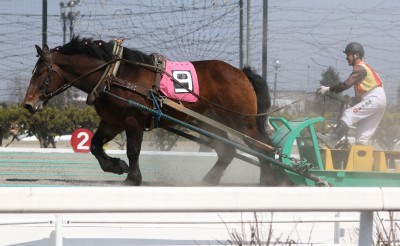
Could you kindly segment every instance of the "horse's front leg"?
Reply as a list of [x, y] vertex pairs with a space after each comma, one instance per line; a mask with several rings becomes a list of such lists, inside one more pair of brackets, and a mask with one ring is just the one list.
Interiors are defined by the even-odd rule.
[[118, 158], [113, 158], [107, 155], [104, 150], [104, 144], [108, 142], [114, 138], [119, 132], [111, 129], [103, 120], [100, 124], [98, 129], [94, 135], [91, 141], [91, 153], [95, 156], [99, 163], [103, 171], [118, 174], [128, 173], [128, 166], [125, 161]]
[[140, 121], [143, 117], [128, 117], [125, 121], [126, 125], [127, 147], [127, 156], [129, 160], [129, 168], [128, 175], [125, 182], [129, 185], [135, 185], [139, 186], [142, 182], [142, 177], [141, 172], [139, 166], [139, 157], [141, 149], [141, 146], [143, 138], [143, 129], [144, 123]]

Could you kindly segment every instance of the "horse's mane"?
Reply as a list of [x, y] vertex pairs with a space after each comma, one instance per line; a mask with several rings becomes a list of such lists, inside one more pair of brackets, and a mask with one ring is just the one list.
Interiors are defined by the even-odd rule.
[[[113, 59], [113, 55], [112, 53], [114, 45], [114, 41], [106, 42], [102, 40], [94, 40], [91, 38], [81, 38], [78, 36], [74, 36], [70, 42], [62, 46], [56, 47], [50, 51], [56, 51], [66, 55], [80, 54], [84, 53], [97, 58], [104, 59], [105, 61], [109, 61]], [[141, 62], [151, 64], [152, 61], [150, 56], [140, 51], [133, 49], [129, 49], [124, 46], [123, 58], [135, 62]]]

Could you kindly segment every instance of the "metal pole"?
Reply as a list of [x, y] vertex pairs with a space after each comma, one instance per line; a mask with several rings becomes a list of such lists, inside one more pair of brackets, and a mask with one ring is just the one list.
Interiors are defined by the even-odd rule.
[[[79, 15], [79, 11], [77, 12], [73, 12], [73, 8], [81, 1], [79, 0], [69, 0], [67, 3], [63, 2], [64, 1], [60, 2], [61, 18], [63, 22], [63, 44], [67, 43], [66, 42], [66, 36], [67, 22], [68, 20], [69, 32], [70, 30], [69, 36], [69, 40], [73, 40], [72, 39], [74, 35], [74, 24], [75, 18]], [[66, 9], [69, 8], [67, 12]]]
[[251, 38], [250, 33], [251, 35], [250, 24], [250, 14], [251, 0], [247, 0], [247, 65], [250, 66], [251, 66]]
[[243, 68], [243, 21], [244, 23], [243, 16], [243, 0], [240, 0], [239, 3], [239, 13], [240, 17], [239, 24], [239, 60], [239, 67], [242, 68]]
[[373, 245], [373, 211], [364, 211], [360, 212], [359, 241], [359, 246]]
[[47, 45], [47, 0], [42, 0], [42, 46], [43, 48], [46, 43]]
[[309, 77], [310, 78], [309, 76], [310, 66], [309, 64], [307, 67], [307, 92], [309, 92], [309, 88], [310, 89], [309, 87], [310, 81]]
[[69, 9], [71, 9], [69, 13], [68, 12], [68, 17], [70, 24], [69, 22], [70, 38], [69, 40], [71, 41], [74, 35], [73, 30], [73, 24], [75, 16], [73, 12], [72, 11], [72, 7]]
[[66, 17], [64, 12], [63, 15], [63, 45], [66, 44]]
[[276, 86], [277, 82], [278, 68], [279, 67], [275, 66], [275, 74], [274, 83], [274, 87], [273, 102], [273, 107], [275, 107], [276, 103], [275, 105], [276, 99]]
[[276, 105], [275, 103], [276, 101], [276, 93], [277, 95], [276, 91], [277, 83], [278, 70], [280, 66], [281, 65], [279, 60], [277, 59], [275, 59], [273, 65], [275, 69], [275, 73], [274, 86], [274, 90], [273, 107], [277, 106]]
[[266, 81], [267, 75], [267, 50], [268, 38], [267, 40], [268, 32], [268, 0], [264, 0], [263, 3], [263, 29], [262, 48], [262, 76]]
[[66, 43], [66, 22], [67, 18], [65, 10], [66, 6], [65, 8], [64, 2], [60, 2], [60, 10], [61, 12], [60, 17], [63, 23], [62, 30], [63, 28], [63, 45], [67, 44]]

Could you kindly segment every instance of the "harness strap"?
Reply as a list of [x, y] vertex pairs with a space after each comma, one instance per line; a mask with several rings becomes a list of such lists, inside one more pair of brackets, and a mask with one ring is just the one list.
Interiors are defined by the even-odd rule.
[[[144, 85], [140, 83], [133, 84], [127, 81], [120, 79], [117, 77], [111, 77], [110, 79], [112, 87], [113, 86], [114, 86], [122, 88], [138, 94], [143, 96], [146, 98], [152, 97], [151, 101], [157, 103], [157, 101], [154, 97], [153, 90], [148, 88]], [[147, 123], [146, 121], [146, 131], [149, 131], [156, 127], [159, 127], [158, 126], [159, 116], [157, 120], [152, 117]], [[157, 108], [161, 111], [160, 106], [156, 104]]]
[[158, 53], [154, 53], [152, 54], [151, 54], [153, 62], [155, 69], [156, 74], [155, 75], [155, 79], [153, 87], [156, 91], [158, 91], [160, 87], [160, 82], [165, 71], [166, 67], [166, 60], [164, 56]]
[[127, 81], [120, 79], [117, 77], [111, 77], [110, 80], [112, 85], [118, 86], [118, 87], [126, 89], [144, 96], [144, 97], [148, 97], [148, 96], [150, 92], [150, 88], [149, 90], [146, 86], [142, 85], [139, 83], [134, 84], [130, 83]]
[[98, 98], [101, 92], [102, 90], [103, 92], [105, 85], [109, 89], [110, 89], [111, 83], [110, 79], [111, 77], [115, 77], [118, 71], [120, 64], [122, 58], [123, 50], [122, 44], [125, 39], [119, 39], [115, 38], [114, 40], [115, 42], [113, 50], [114, 60], [114, 62], [110, 63], [106, 68], [100, 80], [99, 81], [87, 98], [86, 104], [92, 106], [97, 98]]

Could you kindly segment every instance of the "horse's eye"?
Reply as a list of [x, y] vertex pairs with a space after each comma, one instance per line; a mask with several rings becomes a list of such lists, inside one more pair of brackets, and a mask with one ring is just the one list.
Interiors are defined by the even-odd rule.
[[45, 67], [41, 66], [38, 66], [37, 70], [37, 74], [40, 76], [41, 75], [46, 71]]
[[42, 70], [38, 68], [34, 71], [33, 76], [36, 77], [40, 77], [42, 73]]

